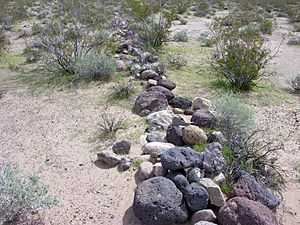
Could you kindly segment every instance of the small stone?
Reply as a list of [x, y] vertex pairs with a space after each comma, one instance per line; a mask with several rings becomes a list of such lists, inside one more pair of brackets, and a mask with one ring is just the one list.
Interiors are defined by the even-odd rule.
[[200, 180], [200, 184], [204, 186], [209, 194], [210, 203], [218, 207], [222, 207], [226, 202], [225, 203], [225, 198], [219, 186], [212, 181], [211, 179], [207, 178], [203, 178], [201, 179]]
[[155, 163], [153, 166], [153, 172], [155, 176], [165, 176], [167, 174], [167, 170], [163, 168], [162, 164], [160, 163]]
[[197, 167], [194, 167], [194, 168], [189, 169], [187, 177], [189, 182], [191, 183], [195, 182], [199, 182], [202, 177], [203, 179], [204, 175], [201, 170]]
[[200, 109], [204, 109], [209, 110], [207, 109], [211, 108], [211, 101], [208, 100], [204, 98], [202, 98], [198, 97], [194, 99], [193, 104], [193, 110], [195, 110], [195, 111]]
[[126, 64], [121, 60], [116, 60], [116, 67], [117, 71], [125, 71], [126, 69]]
[[138, 169], [137, 176], [139, 180], [140, 181], [144, 181], [152, 177], [153, 177], [153, 164], [149, 162], [142, 162], [139, 167]]
[[171, 125], [176, 126], [188, 126], [189, 124], [183, 117], [179, 116], [174, 116], [176, 117], [173, 117]]
[[161, 86], [151, 86], [153, 87], [149, 87], [146, 91], [155, 92], [159, 92], [165, 95], [165, 96], [168, 100], [168, 101], [174, 98], [174, 94], [168, 89]]
[[212, 222], [216, 221], [217, 218], [214, 213], [211, 209], [204, 209], [206, 210], [201, 210], [193, 214], [192, 218], [191, 219], [191, 224], [194, 224], [201, 221]]
[[182, 110], [188, 109], [192, 107], [192, 101], [190, 99], [182, 97], [177, 97], [173, 98], [173, 99], [169, 101], [170, 106], [172, 106], [173, 108], [177, 108], [184, 109]]
[[152, 157], [152, 156], [148, 154], [149, 155], [141, 155], [137, 157], [137, 159], [142, 161], [143, 162], [151, 162], [153, 164], [157, 162], [157, 159]]
[[149, 133], [151, 134], [147, 135], [146, 141], [147, 139], [147, 142], [165, 142], [164, 140], [165, 136], [166, 135], [161, 132], [152, 132], [154, 133]]
[[146, 70], [142, 72], [140, 76], [140, 79], [143, 80], [147, 80], [152, 79], [159, 76], [155, 71], [151, 70]]
[[204, 221], [200, 221], [194, 224], [195, 225], [217, 225], [217, 224], [210, 222]]
[[189, 185], [189, 183], [187, 179], [182, 173], [178, 172], [175, 171], [175, 172], [168, 173], [165, 177], [173, 181], [178, 189], [182, 192], [183, 192], [185, 188]]
[[193, 183], [191, 184], [185, 188], [184, 193], [186, 203], [191, 212], [194, 213], [200, 210], [206, 209], [208, 205], [209, 194], [208, 193], [205, 188], [196, 183]]
[[122, 141], [115, 143], [112, 148], [114, 153], [119, 154], [129, 154], [129, 152], [131, 148], [131, 142], [127, 140], [122, 140]]
[[173, 108], [172, 110], [174, 114], [184, 114], [184, 111], [181, 109], [177, 108]]
[[141, 135], [139, 139], [140, 145], [143, 146], [148, 143], [147, 140], [147, 135]]
[[159, 79], [158, 81], [158, 85], [166, 88], [170, 90], [174, 90], [176, 88], [176, 84], [175, 83], [165, 79]]
[[191, 145], [191, 146], [202, 142], [202, 143], [207, 141], [207, 137], [205, 133], [202, 129], [198, 127], [193, 125], [189, 125], [183, 129], [183, 135], [182, 133], [183, 139], [183, 140], [186, 144]]
[[99, 152], [98, 155], [97, 154], [99, 161], [101, 161], [111, 166], [115, 166], [119, 164], [120, 163], [120, 159], [114, 152], [106, 150]]
[[132, 158], [128, 156], [124, 156], [123, 158], [122, 156], [120, 163], [118, 165], [118, 171], [123, 172], [127, 170], [131, 167], [133, 159]]
[[133, 64], [135, 65], [132, 65], [131, 70], [130, 70], [132, 75], [139, 75], [141, 70], [141, 66], [137, 64]]
[[184, 111], [184, 115], [193, 115], [195, 111], [191, 109], [187, 109]]
[[155, 86], [157, 85], [157, 81], [153, 79], [149, 79], [147, 85], [148, 87]]
[[218, 176], [214, 177], [213, 182], [219, 185], [225, 182], [226, 181], [226, 177], [225, 176], [221, 171]]
[[211, 143], [216, 142], [220, 143], [223, 143], [224, 139], [224, 137], [222, 133], [223, 132], [218, 131], [214, 131], [208, 134], [208, 142]]
[[155, 153], [155, 154], [164, 152], [176, 146], [174, 146], [174, 145], [170, 143], [156, 142], [151, 142], [144, 145], [143, 150], [144, 154], [150, 154], [150, 155]]

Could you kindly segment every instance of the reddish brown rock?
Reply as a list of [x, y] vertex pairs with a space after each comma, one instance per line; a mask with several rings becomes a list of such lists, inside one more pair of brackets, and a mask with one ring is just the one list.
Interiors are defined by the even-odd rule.
[[253, 201], [243, 197], [237, 197], [228, 201], [227, 204], [220, 209], [218, 218], [219, 222], [219, 225], [232, 225], [236, 224], [245, 225], [279, 225], [276, 216], [269, 208], [258, 202]]

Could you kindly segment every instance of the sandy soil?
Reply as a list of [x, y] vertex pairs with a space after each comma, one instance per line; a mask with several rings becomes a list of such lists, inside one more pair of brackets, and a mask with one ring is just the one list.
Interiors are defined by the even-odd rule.
[[[119, 173], [116, 168], [109, 168], [97, 162], [95, 163], [97, 150], [95, 150], [97, 145], [108, 146], [94, 141], [98, 129], [99, 117], [104, 111], [105, 95], [103, 86], [92, 85], [87, 88], [80, 88], [73, 90], [54, 91], [46, 94], [34, 94], [22, 85], [13, 83], [8, 85], [0, 85], [0, 90], [4, 90], [0, 102], [0, 139], [1, 153], [6, 154], [11, 161], [19, 164], [23, 171], [40, 170], [46, 183], [50, 186], [50, 190], [60, 198], [60, 205], [47, 211], [45, 215], [46, 224], [60, 225], [79, 224], [106, 224], [140, 225], [139, 221], [134, 217], [131, 208], [135, 185], [134, 172], [132, 169], [123, 173]], [[299, 143], [300, 135], [298, 127], [300, 119], [300, 113], [299, 98], [294, 98], [277, 106], [257, 107], [255, 109], [259, 126], [270, 129], [276, 137], [285, 140], [285, 150], [280, 153], [280, 159], [282, 166], [287, 172], [287, 187], [282, 193], [284, 201], [278, 212], [283, 224], [300, 224], [300, 186], [296, 179], [296, 172], [293, 168], [300, 164], [300, 158]], [[300, 48], [290, 47], [284, 42], [278, 55], [274, 58], [271, 68], [277, 71], [275, 82], [283, 84], [288, 77], [294, 75], [299, 71]], [[124, 113], [130, 124], [138, 124], [116, 134], [118, 139], [127, 138], [129, 133], [133, 133], [144, 129], [139, 123], [139, 118], [131, 114], [129, 110], [114, 106], [113, 111], [117, 113]], [[196, 18], [190, 21], [187, 26], [174, 26], [174, 30], [181, 29], [188, 29], [189, 35], [196, 37], [206, 28], [207, 19]], [[286, 25], [286, 21], [280, 20], [278, 29], [270, 39], [270, 44], [277, 42], [282, 33], [288, 33], [290, 28]], [[137, 155], [141, 153], [141, 147], [136, 139], [133, 139], [134, 143], [132, 154]], [[7, 77], [7, 71], [0, 70], [0, 78]], [[290, 138], [285, 139], [290, 132]]]

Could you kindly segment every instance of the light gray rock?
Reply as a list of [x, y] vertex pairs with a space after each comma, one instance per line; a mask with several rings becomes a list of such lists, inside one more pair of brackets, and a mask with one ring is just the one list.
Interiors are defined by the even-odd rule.
[[204, 149], [203, 154], [204, 158], [203, 159], [203, 169], [204, 169], [206, 173], [213, 174], [215, 174], [222, 171], [224, 169], [225, 165], [225, 160], [222, 152], [222, 148], [221, 144], [220, 144], [216, 142], [210, 144]]
[[152, 177], [153, 177], [153, 164], [150, 162], [142, 162], [139, 167], [138, 170], [137, 175], [137, 179], [138, 177], [139, 181], [144, 181]]
[[194, 111], [201, 109], [206, 109], [206, 110], [210, 109], [212, 104], [211, 105], [211, 101], [204, 98], [198, 97], [194, 99], [193, 103], [193, 107], [192, 107]]
[[222, 207], [226, 203], [225, 198], [219, 186], [212, 181], [211, 179], [207, 178], [203, 178], [201, 179], [200, 180], [200, 184], [205, 187], [205, 188], [209, 194], [210, 203], [218, 207]]
[[108, 150], [104, 150], [97, 154], [99, 161], [105, 162], [104, 163], [109, 165], [112, 166], [117, 166], [120, 162], [121, 159], [113, 152]]
[[176, 146], [170, 143], [156, 142], [151, 142], [144, 145], [143, 150], [144, 154], [161, 154], [166, 151]]
[[155, 176], [165, 176], [167, 174], [167, 170], [163, 168], [162, 164], [159, 162], [160, 163], [155, 163], [153, 166], [153, 172]]
[[158, 129], [167, 130], [167, 129], [172, 122], [174, 117], [175, 116], [165, 110], [161, 111], [152, 113], [147, 116], [147, 121], [150, 127], [154, 129]]
[[191, 183], [195, 182], [199, 182], [201, 178], [204, 178], [204, 174], [203, 173], [200, 169], [201, 168], [195, 167], [193, 168], [192, 168], [188, 170], [188, 174], [187, 177], [189, 182]]
[[217, 218], [213, 211], [210, 209], [203, 209], [205, 210], [201, 210], [193, 214], [192, 218], [191, 219], [191, 224], [196, 224], [196, 223], [201, 221], [212, 222], [216, 221]]

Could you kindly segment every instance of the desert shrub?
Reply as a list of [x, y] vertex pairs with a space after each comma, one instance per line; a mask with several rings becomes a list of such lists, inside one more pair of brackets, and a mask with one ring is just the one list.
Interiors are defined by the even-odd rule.
[[7, 163], [0, 165], [0, 225], [6, 222], [17, 221], [21, 218], [26, 217], [27, 214], [37, 211], [44, 208], [49, 208], [54, 205], [58, 204], [56, 197], [51, 196], [48, 192], [48, 187], [42, 183], [40, 175], [36, 173], [31, 174], [27, 176], [21, 174], [18, 168]]
[[181, 17], [179, 20], [181, 25], [186, 25], [188, 22], [188, 20]]
[[1, 27], [0, 28], [0, 54], [3, 53], [3, 52], [5, 49], [6, 44], [8, 43], [7, 38], [5, 34], [5, 30]]
[[26, 62], [29, 63], [33, 63], [39, 61], [41, 59], [43, 51], [42, 46], [40, 43], [36, 42], [31, 42], [33, 43], [26, 44], [26, 46], [23, 52], [25, 54], [26, 58]]
[[118, 113], [111, 109], [106, 109], [106, 110], [100, 117], [100, 121], [99, 125], [101, 136], [102, 137], [115, 137], [116, 132], [121, 129], [125, 128], [125, 118], [123, 117], [123, 113], [118, 112]]
[[78, 74], [79, 78], [87, 81], [96, 80], [108, 80], [116, 71], [116, 63], [114, 59], [104, 54], [97, 55], [89, 54], [83, 56], [77, 60], [74, 64], [74, 71]]
[[200, 42], [201, 46], [210, 47], [212, 47], [214, 45], [215, 41], [211, 35], [207, 32], [202, 32], [204, 33], [201, 33], [197, 39]]
[[181, 30], [183, 31], [179, 31], [174, 35], [173, 40], [177, 42], [187, 42], [188, 40], [187, 30]]
[[182, 67], [187, 65], [187, 60], [183, 57], [179, 55], [172, 55], [168, 56], [167, 60], [167, 64], [168, 66], [173, 68], [180, 69]]
[[126, 83], [122, 83], [118, 82], [114, 84], [111, 89], [112, 89], [112, 93], [110, 94], [110, 98], [113, 100], [118, 100], [127, 99], [131, 97], [135, 92], [135, 89], [133, 83], [130, 82]]
[[300, 23], [296, 23], [295, 25], [294, 23], [294, 31], [296, 32], [300, 32]]
[[262, 70], [266, 66], [270, 59], [270, 53], [264, 46], [264, 39], [252, 31], [241, 29], [240, 21], [231, 21], [230, 26], [223, 27], [224, 20], [222, 20], [213, 24], [212, 31], [214, 33], [215, 45], [211, 62], [211, 66], [217, 73], [225, 78], [230, 84], [233, 89], [240, 90], [249, 90], [255, 85], [257, 80], [263, 75]]
[[300, 93], [300, 75], [297, 75], [295, 78], [290, 81], [289, 80], [289, 85], [292, 87], [295, 92]]
[[233, 146], [236, 141], [235, 139], [240, 137], [239, 135], [246, 132], [251, 129], [254, 123], [254, 119], [253, 114], [249, 107], [248, 107], [232, 94], [224, 94], [216, 98], [212, 101], [214, 108], [215, 113], [218, 119], [217, 123], [217, 127], [223, 134], [226, 137], [228, 146]]

